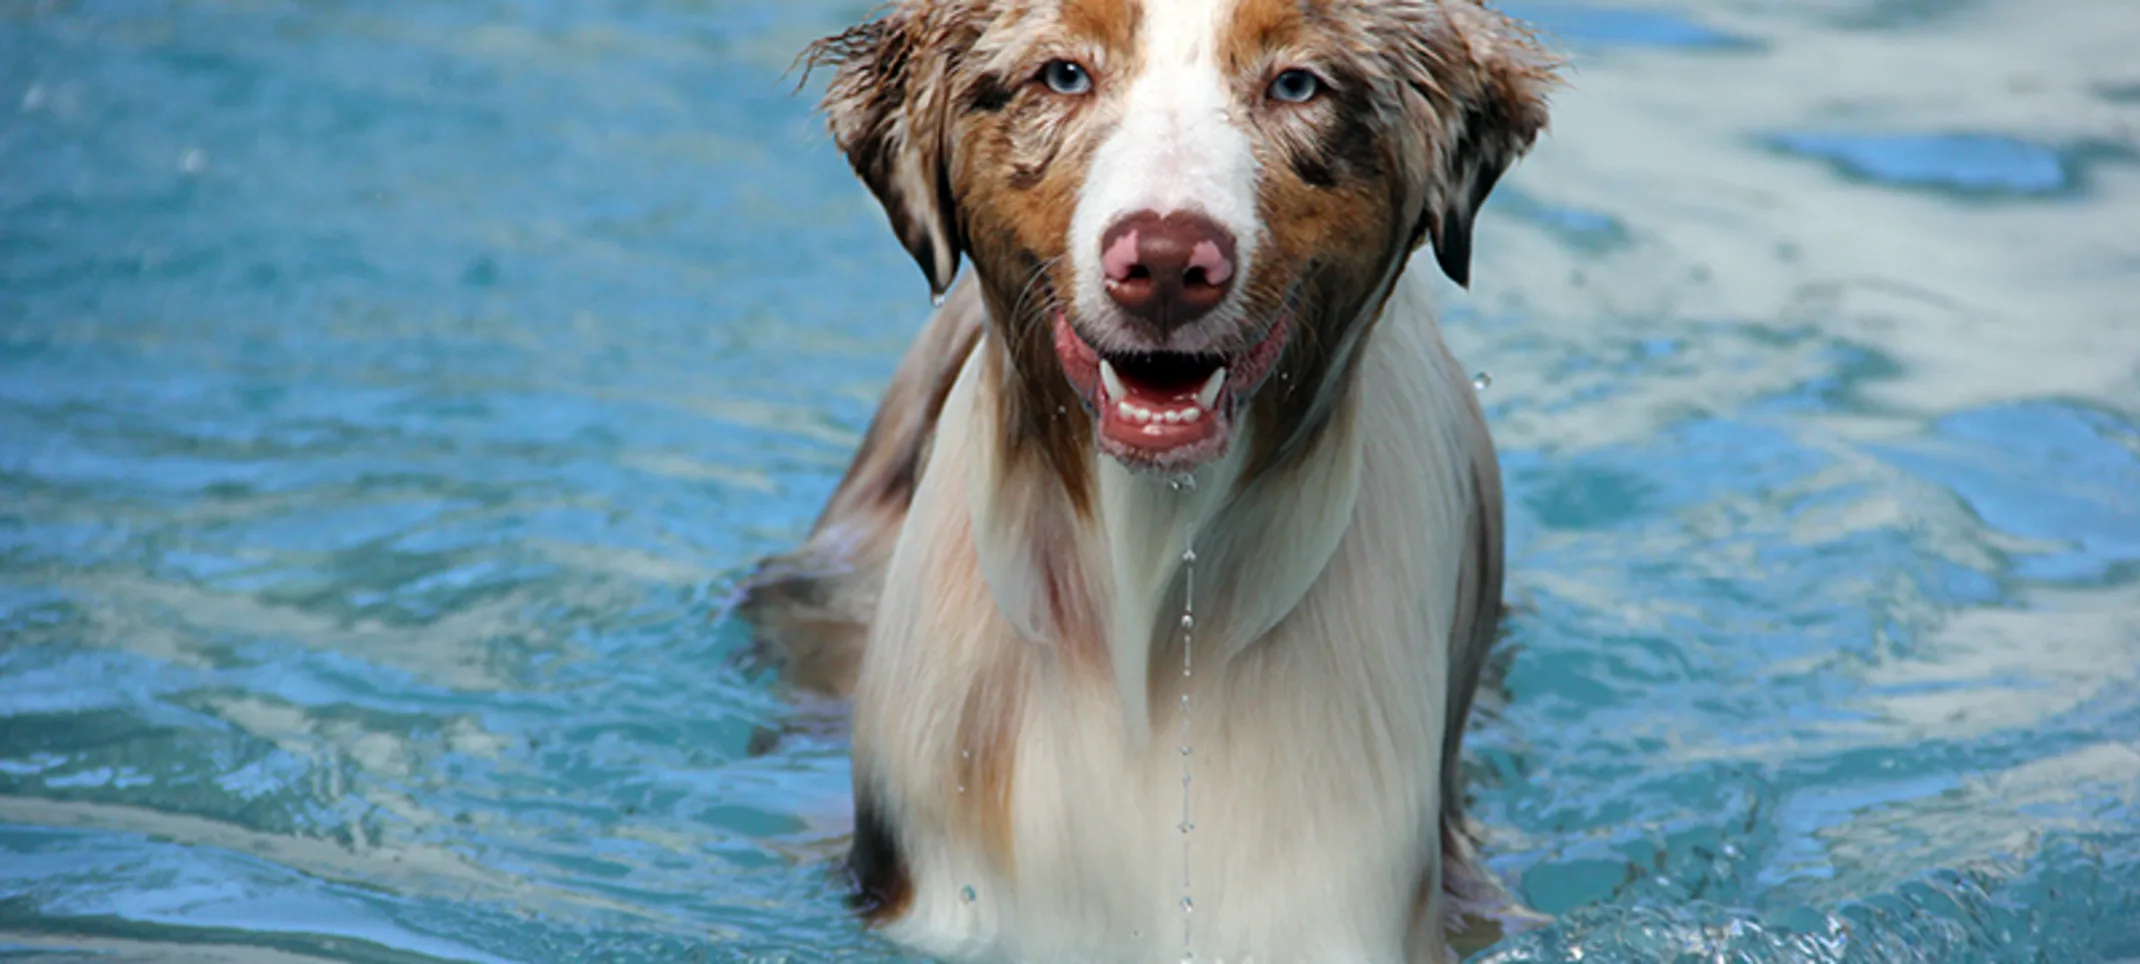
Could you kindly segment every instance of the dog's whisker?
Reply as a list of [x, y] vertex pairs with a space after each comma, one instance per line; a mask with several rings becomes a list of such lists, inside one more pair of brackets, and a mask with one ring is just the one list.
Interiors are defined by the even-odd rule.
[[1025, 318], [1025, 306], [1036, 290], [1044, 291], [1050, 303], [1044, 306], [1051, 310], [1055, 307], [1055, 297], [1051, 285], [1044, 284], [1047, 272], [1062, 260], [1062, 256], [1056, 256], [1037, 263], [1020, 289], [1019, 294], [1012, 307], [1011, 313], [1013, 318]]

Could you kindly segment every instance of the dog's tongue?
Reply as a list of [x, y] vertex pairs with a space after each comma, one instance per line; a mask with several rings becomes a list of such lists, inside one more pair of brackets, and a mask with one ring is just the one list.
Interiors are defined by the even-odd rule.
[[1166, 451], [1205, 441], [1219, 434], [1223, 427], [1212, 412], [1225, 379], [1225, 369], [1217, 369], [1204, 383], [1185, 386], [1149, 386], [1116, 372], [1111, 365], [1101, 362], [1100, 432], [1117, 443], [1153, 451]]

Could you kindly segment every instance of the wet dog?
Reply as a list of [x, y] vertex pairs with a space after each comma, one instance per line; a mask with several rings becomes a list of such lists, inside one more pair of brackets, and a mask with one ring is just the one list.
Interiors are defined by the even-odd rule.
[[1555, 63], [1514, 23], [1469, 0], [902, 0], [874, 19], [814, 46], [811, 62], [834, 69], [824, 104], [834, 137], [943, 301], [901, 365], [851, 467], [805, 546], [766, 565], [748, 586], [742, 612], [802, 684], [853, 695], [856, 903], [869, 923], [908, 948], [953, 960], [1359, 962], [1445, 961], [1454, 936], [1522, 915], [1478, 863], [1461, 809], [1459, 742], [1500, 613], [1503, 507], [1493, 448], [1470, 382], [1443, 345], [1414, 253], [1465, 283], [1474, 218], [1494, 182], [1542, 130]]

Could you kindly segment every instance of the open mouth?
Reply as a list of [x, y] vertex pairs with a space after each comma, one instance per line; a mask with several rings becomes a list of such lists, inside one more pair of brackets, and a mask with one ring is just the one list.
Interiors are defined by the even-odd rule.
[[1101, 451], [1130, 466], [1182, 472], [1224, 454], [1230, 444], [1236, 413], [1261, 383], [1285, 345], [1291, 321], [1283, 316], [1257, 343], [1235, 354], [1153, 351], [1121, 352], [1097, 350], [1079, 334], [1060, 310], [1055, 316], [1055, 346], [1066, 375], [1094, 414]]

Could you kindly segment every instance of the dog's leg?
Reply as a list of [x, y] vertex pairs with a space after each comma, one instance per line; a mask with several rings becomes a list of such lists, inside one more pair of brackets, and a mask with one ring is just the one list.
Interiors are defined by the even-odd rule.
[[1496, 458], [1484, 429], [1483, 415], [1475, 415], [1469, 454], [1473, 494], [1478, 506], [1465, 545], [1466, 552], [1450, 636], [1450, 699], [1443, 754], [1441, 836], [1442, 917], [1451, 948], [1464, 957], [1511, 935], [1550, 923], [1549, 919], [1522, 905], [1482, 862], [1477, 849], [1477, 829], [1464, 814], [1465, 790], [1462, 774], [1462, 738], [1499, 629], [1503, 609], [1504, 539], [1503, 493]]
[[984, 328], [985, 309], [971, 278], [957, 286], [912, 344], [898, 368], [845, 475], [805, 541], [794, 551], [767, 559], [745, 580], [735, 612], [754, 627], [750, 662], [780, 667], [793, 685], [840, 697], [851, 691], [886, 564], [912, 498], [946, 396]]

